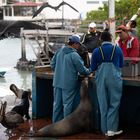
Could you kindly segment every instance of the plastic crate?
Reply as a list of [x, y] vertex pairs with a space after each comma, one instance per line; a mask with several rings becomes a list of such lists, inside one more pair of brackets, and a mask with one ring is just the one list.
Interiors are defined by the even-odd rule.
[[[129, 57], [125, 57], [124, 60], [124, 65], [122, 69], [122, 76], [134, 77], [140, 75], [140, 58], [135, 57], [131, 58]], [[136, 63], [131, 63], [134, 62]]]
[[140, 75], [140, 61], [138, 61], [138, 75]]

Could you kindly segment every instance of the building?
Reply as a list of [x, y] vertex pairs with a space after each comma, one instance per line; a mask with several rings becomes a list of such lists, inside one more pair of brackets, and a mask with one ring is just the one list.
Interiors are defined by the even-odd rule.
[[32, 16], [35, 10], [36, 12], [37, 8], [38, 7], [42, 5], [42, 2], [33, 2], [30, 0], [26, 1], [26, 2], [23, 0], [2, 0], [0, 4], [1, 9], [0, 12], [0, 19], [9, 20], [32, 20]]
[[[78, 13], [76, 12], [66, 5], [64, 5], [64, 13], [62, 13], [62, 12], [62, 6], [58, 12], [57, 10], [57, 12], [52, 9], [48, 8], [46, 8], [42, 11], [40, 15], [44, 18], [49, 18], [47, 19], [54, 18], [60, 18], [58, 19], [62, 18], [62, 14], [64, 14], [63, 15], [65, 19], [77, 19], [82, 18], [82, 19], [86, 17], [86, 13], [92, 10], [98, 10], [98, 8], [103, 6], [104, 3], [108, 3], [108, 0], [64, 0], [64, 1], [68, 3], [78, 10], [80, 12]], [[47, 0], [47, 2], [51, 5], [56, 6], [63, 1], [63, 0]], [[43, 1], [45, 0], [41, 0], [39, 1]]]
[[[85, 3], [86, 7], [85, 5], [86, 8], [83, 7], [83, 11], [84, 11], [83, 14], [84, 14], [83, 17], [84, 19], [86, 17], [86, 13], [92, 10], [98, 10], [99, 7], [103, 7], [103, 4], [107, 3], [108, 5], [108, 0], [86, 0], [86, 5]], [[86, 10], [84, 10], [84, 9], [85, 9]]]
[[87, 4], [96, 4], [101, 6], [106, 3], [108, 3], [108, 0], [87, 0]]
[[[80, 12], [78, 13], [76, 12], [68, 6], [66, 5], [63, 6], [63, 10], [61, 6], [60, 9], [61, 10], [55, 11], [55, 10], [48, 7], [43, 9], [39, 16], [38, 16], [34, 19], [41, 19], [39, 18], [46, 19], [61, 19], [62, 17], [62, 16], [66, 19], [83, 19], [86, 17], [86, 13], [92, 10], [96, 10], [100, 7], [102, 7], [104, 3], [108, 3], [108, 0], [70, 0], [64, 0], [64, 1], [68, 3], [78, 10]], [[41, 6], [42, 2], [48, 2], [50, 5], [55, 6], [59, 5], [63, 0], [2, 0], [0, 2], [0, 7], [2, 7], [3, 11], [3, 18], [6, 19], [20, 19], [20, 16], [24, 17], [25, 20], [30, 18], [31, 20], [32, 18], [33, 12], [39, 8]], [[11, 2], [17, 2], [12, 4], [11, 3]], [[10, 4], [8, 4], [6, 3], [10, 2]], [[36, 2], [33, 2], [34, 1]]]

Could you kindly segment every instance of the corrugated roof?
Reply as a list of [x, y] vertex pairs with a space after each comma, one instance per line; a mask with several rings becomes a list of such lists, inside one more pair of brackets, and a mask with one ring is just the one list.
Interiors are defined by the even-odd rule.
[[14, 3], [13, 6], [33, 6], [31, 7], [36, 6], [34, 7], [38, 6], [41, 6], [42, 4], [42, 2], [38, 3], [32, 2], [16, 2], [18, 3]]

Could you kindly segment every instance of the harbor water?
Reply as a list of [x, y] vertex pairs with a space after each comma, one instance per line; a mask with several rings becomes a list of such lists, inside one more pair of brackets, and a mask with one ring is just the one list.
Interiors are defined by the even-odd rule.
[[[0, 77], [0, 97], [3, 97], [9, 95], [13, 95], [13, 94], [8, 87], [12, 84], [18, 85], [16, 86], [23, 89], [31, 89], [32, 87], [32, 72], [19, 70], [15, 68], [16, 65], [18, 61], [21, 57], [21, 39], [19, 38], [5, 38], [7, 39], [0, 40], [0, 69], [6, 70], [4, 77]], [[26, 44], [26, 58], [29, 60], [35, 60], [36, 58], [30, 45], [28, 41]]]
[[[10, 111], [15, 105], [20, 103], [20, 99], [16, 99], [14, 94], [9, 88], [9, 87], [11, 84], [15, 84], [18, 88], [27, 89], [31, 89], [32, 91], [32, 72], [30, 71], [24, 71], [16, 69], [15, 67], [18, 61], [21, 57], [21, 39], [19, 38], [5, 38], [7, 39], [0, 40], [0, 70], [5, 70], [6, 72], [4, 76], [5, 77], [0, 77], [0, 101], [7, 101], [7, 105], [6, 112]], [[26, 56], [27, 60], [35, 60], [36, 58], [32, 49], [29, 42], [26, 42]], [[4, 127], [0, 124], [0, 136], [1, 136], [0, 140], [9, 140], [9, 136], [5, 133], [6, 128]], [[30, 101], [30, 106], [29, 111], [31, 115], [31, 113], [32, 105]], [[0, 102], [0, 106], [1, 108], [1, 104]]]

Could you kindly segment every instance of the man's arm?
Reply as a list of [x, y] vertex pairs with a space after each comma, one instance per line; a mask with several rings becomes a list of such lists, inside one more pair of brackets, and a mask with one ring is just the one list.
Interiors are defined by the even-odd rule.
[[132, 40], [132, 45], [129, 55], [129, 57], [139, 57], [140, 50], [139, 49], [139, 42], [137, 38], [134, 38], [133, 42]]

